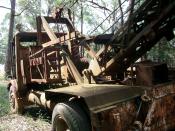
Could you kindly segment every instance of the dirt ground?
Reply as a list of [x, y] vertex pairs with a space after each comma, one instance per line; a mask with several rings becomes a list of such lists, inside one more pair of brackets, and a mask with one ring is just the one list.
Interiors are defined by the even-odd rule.
[[4, 81], [0, 80], [0, 131], [51, 131], [51, 113], [50, 113], [46, 110], [36, 106], [32, 106], [28, 107], [24, 110], [24, 114], [22, 115], [13, 114], [9, 113], [9, 106], [8, 93], [6, 89], [7, 83], [7, 81]]
[[34, 110], [30, 111], [26, 111], [24, 115], [10, 114], [8, 114], [2, 117], [0, 117], [0, 131], [51, 131], [51, 119], [50, 115], [44, 114], [43, 111], [37, 110]]

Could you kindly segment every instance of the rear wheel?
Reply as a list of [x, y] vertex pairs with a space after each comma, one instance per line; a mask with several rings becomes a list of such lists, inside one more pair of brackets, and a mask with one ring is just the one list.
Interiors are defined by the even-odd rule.
[[83, 111], [78, 107], [78, 105], [70, 103], [60, 103], [56, 105], [53, 111], [52, 118], [52, 130], [55, 131], [91, 131], [91, 128], [90, 123], [87, 117]]

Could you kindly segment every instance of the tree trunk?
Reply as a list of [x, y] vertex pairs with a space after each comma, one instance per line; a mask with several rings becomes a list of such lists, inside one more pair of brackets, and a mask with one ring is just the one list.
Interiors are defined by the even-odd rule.
[[13, 32], [14, 26], [15, 12], [16, 0], [10, 0], [11, 2], [11, 13], [10, 18], [9, 29], [8, 42], [6, 56], [5, 69], [5, 73], [6, 77], [10, 75], [11, 75], [11, 65], [12, 67], [11, 63], [12, 65], [11, 60], [11, 54], [12, 56], [11, 51], [11, 47], [10, 49], [13, 38]]

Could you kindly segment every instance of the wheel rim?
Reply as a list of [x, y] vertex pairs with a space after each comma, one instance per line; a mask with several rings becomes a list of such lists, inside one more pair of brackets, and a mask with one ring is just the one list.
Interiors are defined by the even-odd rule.
[[55, 117], [54, 124], [55, 122], [55, 130], [53, 131], [70, 131], [70, 129], [67, 124], [65, 120], [60, 116], [56, 116], [58, 117]]

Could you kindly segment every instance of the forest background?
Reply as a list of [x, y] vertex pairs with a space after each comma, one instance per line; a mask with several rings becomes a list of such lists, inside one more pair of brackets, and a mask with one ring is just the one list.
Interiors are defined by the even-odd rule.
[[[78, 30], [83, 34], [88, 35], [93, 35], [105, 33], [111, 33], [115, 31], [116, 26], [111, 26], [117, 21], [117, 17], [121, 15], [126, 10], [128, 5], [131, 0], [126, 0], [126, 4], [120, 8], [116, 9], [120, 4], [124, 2], [124, 0], [1, 0], [0, 7], [0, 13], [1, 17], [0, 22], [0, 61], [1, 67], [0, 65], [1, 76], [3, 73], [3, 65], [6, 64], [5, 69], [6, 72], [9, 73], [8, 66], [8, 58], [10, 57], [8, 54], [9, 50], [8, 48], [13, 39], [14, 34], [18, 31], [36, 31], [36, 17], [41, 15], [43, 16], [47, 16], [51, 15], [52, 10], [56, 7], [70, 8], [73, 13], [74, 17], [74, 27]], [[168, 41], [164, 38], [151, 50], [147, 53], [146, 58], [156, 61], [166, 61], [170, 67], [175, 65], [175, 55], [174, 51], [175, 47], [175, 39]], [[122, 24], [122, 20], [118, 23]], [[141, 0], [139, 1], [145, 1]]]

